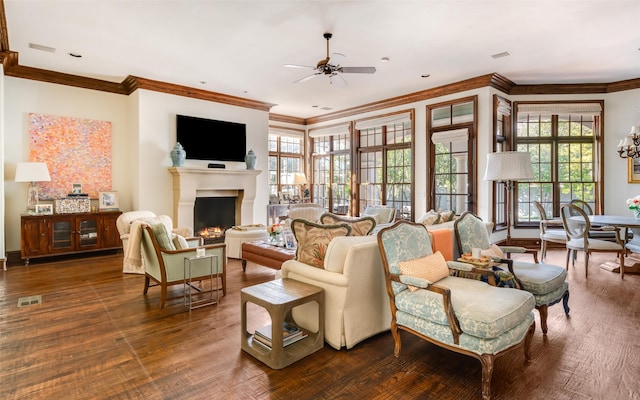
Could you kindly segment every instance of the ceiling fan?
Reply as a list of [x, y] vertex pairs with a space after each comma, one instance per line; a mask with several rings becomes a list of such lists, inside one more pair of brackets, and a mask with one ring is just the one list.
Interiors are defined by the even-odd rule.
[[329, 51], [329, 41], [332, 37], [332, 33], [324, 33], [323, 36], [327, 42], [327, 49], [326, 58], [319, 61], [315, 67], [302, 65], [290, 64], [285, 64], [285, 67], [298, 68], [303, 68], [317, 70], [313, 74], [294, 81], [293, 83], [298, 83], [307, 81], [319, 75], [325, 75], [330, 77], [330, 83], [334, 83], [333, 78], [337, 78], [336, 82], [341, 85], [345, 85], [348, 83], [339, 75], [342, 73], [366, 73], [371, 74], [376, 72], [376, 67], [343, 67], [339, 64], [345, 57], [345, 55], [338, 53], [333, 53], [330, 58]]

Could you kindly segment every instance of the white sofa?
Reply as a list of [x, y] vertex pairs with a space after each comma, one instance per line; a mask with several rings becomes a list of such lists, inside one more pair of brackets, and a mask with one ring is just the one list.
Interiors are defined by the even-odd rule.
[[[325, 317], [325, 341], [335, 349], [350, 348], [369, 337], [390, 329], [391, 316], [389, 302], [385, 286], [384, 273], [378, 248], [376, 236], [349, 236], [334, 238], [328, 245], [324, 261], [324, 268], [317, 268], [292, 259], [283, 263], [279, 276], [311, 284], [324, 289]], [[318, 330], [318, 306], [314, 302], [293, 308], [292, 315], [297, 325], [314, 332]]]

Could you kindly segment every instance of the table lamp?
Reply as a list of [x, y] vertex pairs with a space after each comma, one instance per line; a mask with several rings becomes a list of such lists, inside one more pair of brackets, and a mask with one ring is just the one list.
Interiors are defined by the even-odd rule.
[[46, 163], [42, 162], [19, 162], [16, 167], [15, 182], [30, 182], [27, 197], [27, 211], [34, 211], [35, 207], [38, 202], [38, 187], [36, 182], [49, 181], [51, 180]]
[[309, 192], [304, 190], [304, 186], [307, 184], [307, 180], [305, 174], [303, 173], [295, 173], [293, 177], [294, 182], [293, 183], [298, 186], [299, 184], [301, 197], [304, 199], [309, 197], [308, 193]]
[[491, 181], [501, 181], [505, 183], [507, 192], [506, 211], [507, 239], [507, 245], [510, 245], [511, 205], [511, 197], [514, 186], [514, 182], [520, 180], [529, 180], [534, 178], [530, 153], [526, 152], [508, 151], [487, 154], [487, 162], [484, 180]]

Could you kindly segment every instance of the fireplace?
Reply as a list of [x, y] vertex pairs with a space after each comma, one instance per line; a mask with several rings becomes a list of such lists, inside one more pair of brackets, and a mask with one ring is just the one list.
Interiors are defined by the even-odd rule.
[[205, 244], [218, 243], [224, 242], [224, 232], [236, 224], [236, 215], [235, 210], [237, 197], [198, 197], [195, 199], [194, 214], [194, 235], [203, 237]]
[[173, 178], [173, 219], [176, 226], [193, 228], [196, 235], [200, 225], [196, 226], [195, 214], [196, 200], [203, 198], [214, 198], [233, 199], [234, 207], [233, 211], [221, 213], [225, 217], [233, 218], [223, 222], [215, 222], [221, 225], [220, 229], [224, 232], [224, 227], [228, 228], [234, 225], [246, 225], [254, 223], [253, 211], [256, 194], [256, 176], [262, 172], [258, 170], [217, 169], [186, 167], [170, 167], [169, 171]]

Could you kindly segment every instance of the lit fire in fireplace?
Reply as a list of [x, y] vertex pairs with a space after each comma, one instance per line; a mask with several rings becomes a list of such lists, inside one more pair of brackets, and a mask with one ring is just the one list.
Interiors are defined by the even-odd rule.
[[208, 227], [203, 229], [198, 232], [198, 236], [199, 236], [205, 239], [216, 239], [222, 237], [224, 233], [220, 227]]

